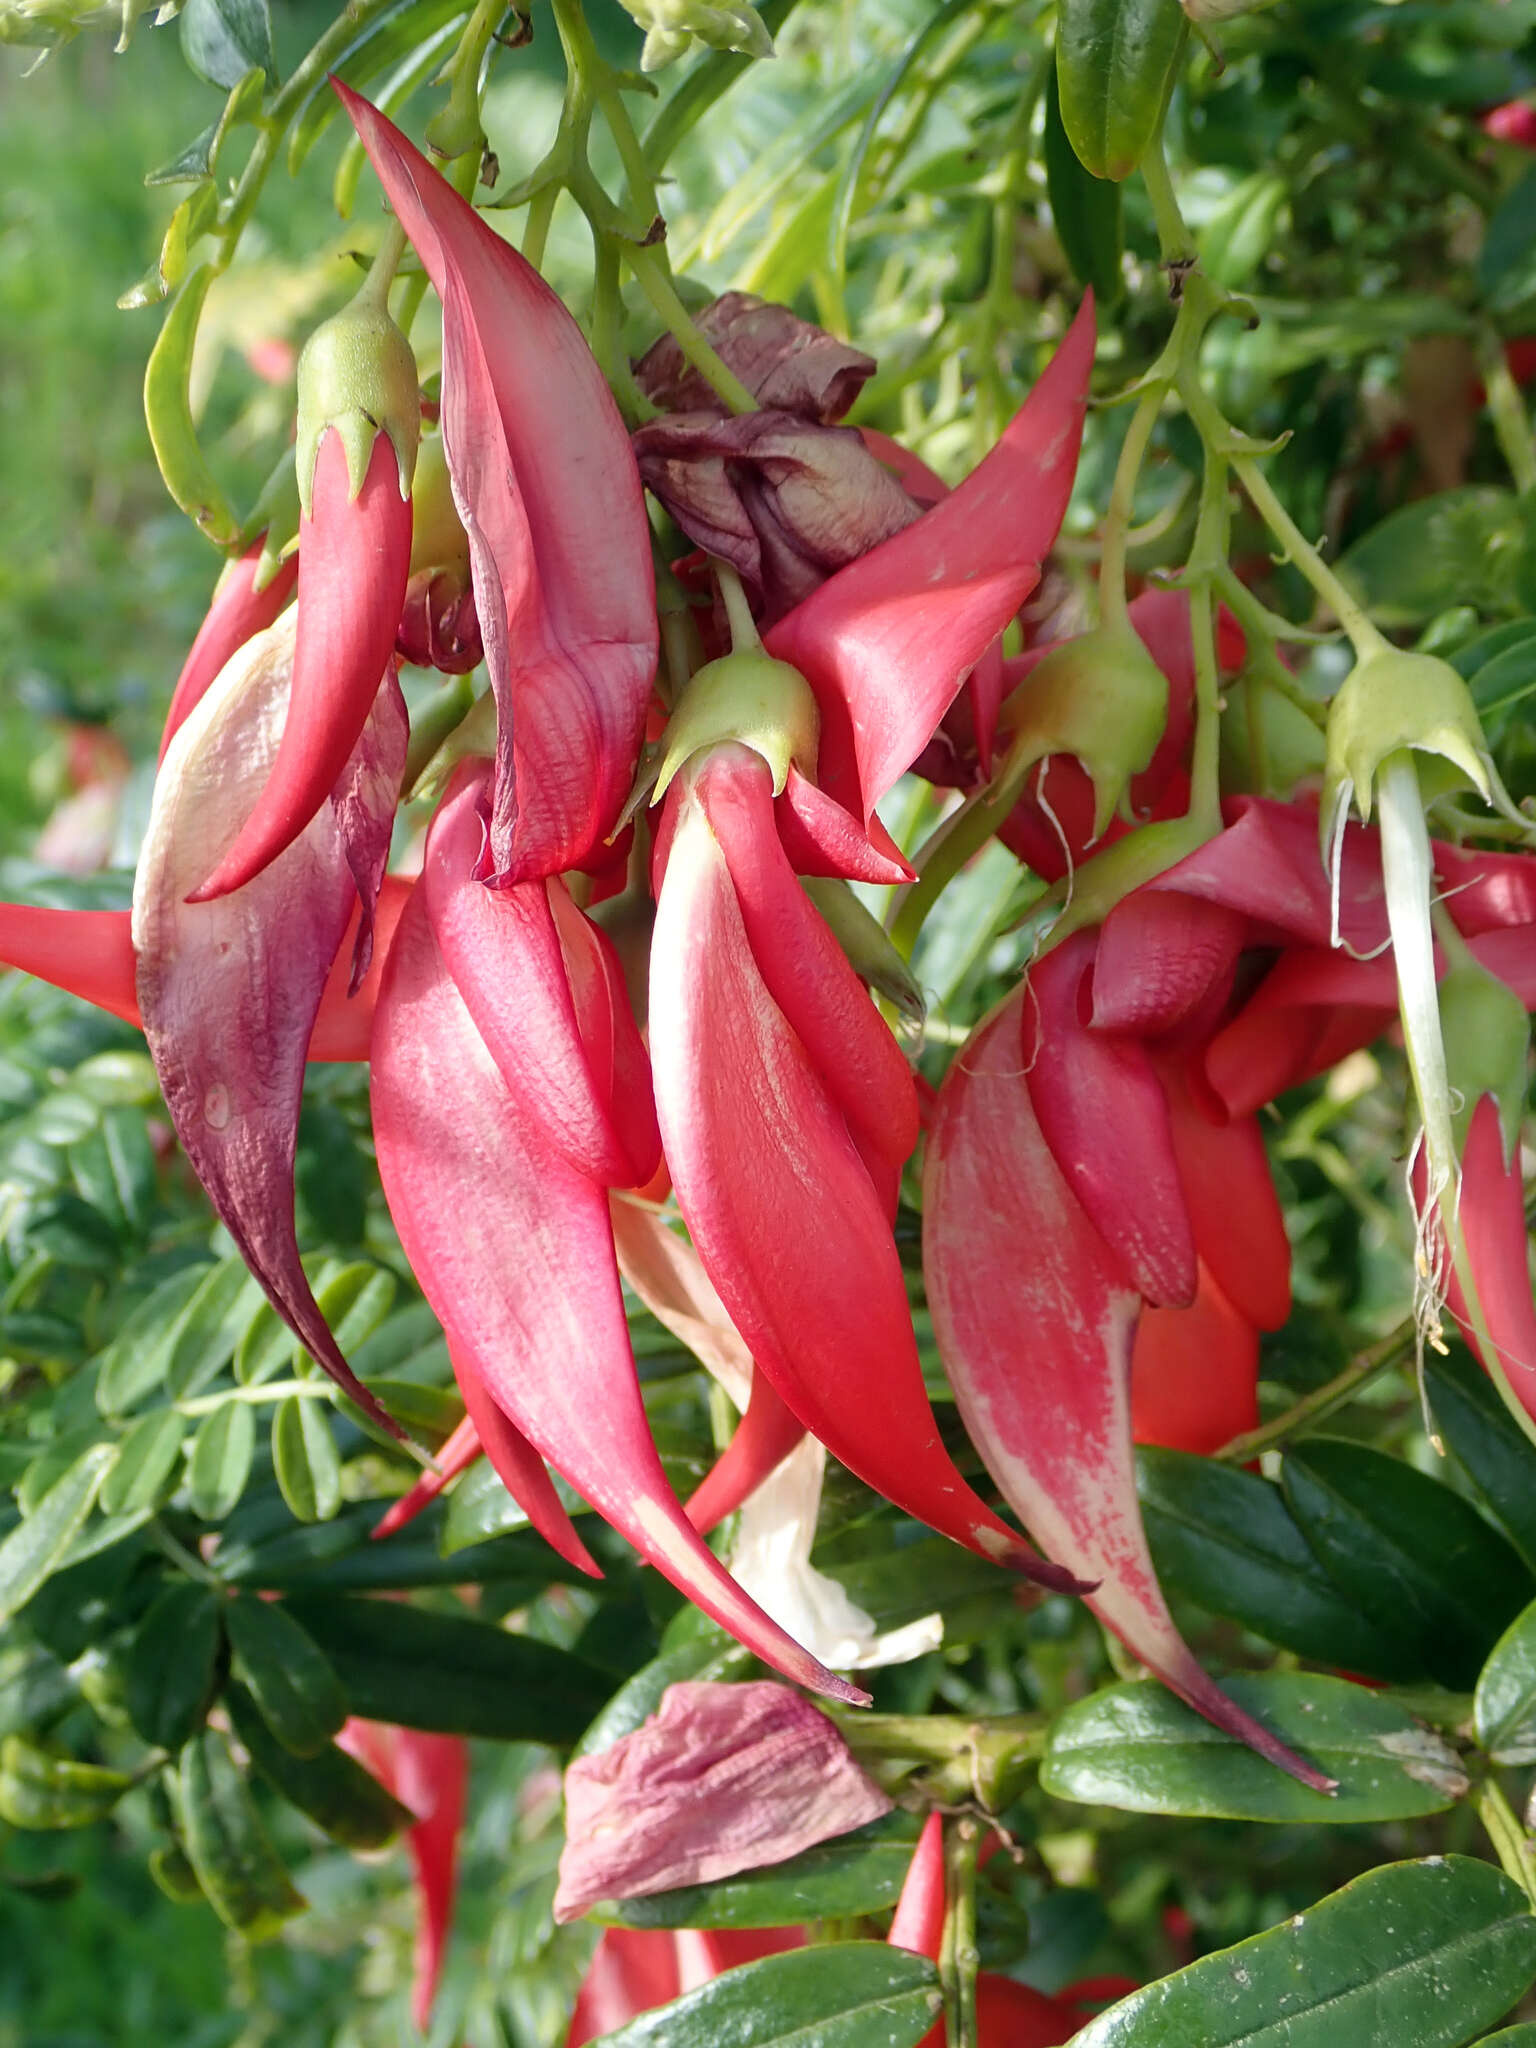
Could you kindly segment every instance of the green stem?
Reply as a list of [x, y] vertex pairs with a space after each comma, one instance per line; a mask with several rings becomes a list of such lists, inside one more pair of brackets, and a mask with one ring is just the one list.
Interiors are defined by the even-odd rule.
[[1478, 1816], [1505, 1872], [1518, 1883], [1536, 1908], [1536, 1856], [1533, 1852], [1531, 1839], [1515, 1814], [1498, 1782], [1490, 1777], [1478, 1787], [1474, 1801]]
[[227, 1388], [211, 1394], [183, 1400], [174, 1404], [177, 1412], [190, 1417], [203, 1416], [231, 1403], [260, 1405], [292, 1397], [330, 1400], [331, 1384], [326, 1379], [265, 1382], [259, 1385]]
[[976, 1884], [979, 1843], [979, 1826], [973, 1817], [964, 1814], [945, 1826], [946, 1910], [940, 1960], [940, 1970], [948, 2048], [978, 2048], [976, 1994], [979, 1965], [976, 1918]]
[[713, 557], [711, 562], [727, 616], [734, 651], [761, 649], [761, 639], [738, 573], [731, 564]]
[[158, 1519], [152, 1519], [145, 1527], [145, 1532], [157, 1549], [191, 1579], [217, 1592], [223, 1593], [228, 1590], [222, 1578], [168, 1531]]
[[732, 414], [745, 414], [758, 410], [756, 399], [725, 364], [697, 328], [678, 294], [667, 267], [654, 247], [626, 241], [622, 243], [622, 253], [651, 306], [676, 341], [686, 361], [693, 367]]
[[1251, 455], [1234, 454], [1231, 466], [1259, 515], [1285, 550], [1284, 554], [1338, 619], [1360, 659], [1386, 649], [1389, 645], [1342, 582], [1322, 560], [1315, 547], [1301, 534]]
[[1536, 446], [1525, 402], [1510, 369], [1501, 337], [1491, 326], [1483, 329], [1479, 338], [1479, 364], [1495, 434], [1517, 492], [1522, 495], [1536, 489]]
[[1158, 234], [1161, 259], [1164, 265], [1184, 267], [1197, 261], [1196, 245], [1183, 217], [1169, 171], [1163, 144], [1162, 121], [1138, 167], [1150, 201]]
[[1386, 1338], [1359, 1354], [1335, 1377], [1262, 1426], [1229, 1441], [1213, 1455], [1221, 1462], [1246, 1464], [1340, 1406], [1383, 1371], [1410, 1360], [1415, 1351], [1415, 1326], [1411, 1317]]
[[893, 899], [888, 926], [893, 944], [909, 961], [921, 929], [943, 890], [993, 836], [1020, 797], [1028, 769], [1012, 777], [1005, 771], [990, 787], [973, 792], [935, 828], [913, 859], [918, 879], [898, 890]]
[[1118, 460], [1102, 532], [1099, 579], [1100, 617], [1105, 625], [1128, 626], [1125, 580], [1127, 538], [1131, 522], [1137, 481], [1166, 395], [1166, 384], [1159, 380], [1142, 394], [1130, 423]]
[[534, 269], [542, 271], [550, 228], [560, 189], [553, 181], [536, 191], [529, 204], [524, 230], [521, 253]]

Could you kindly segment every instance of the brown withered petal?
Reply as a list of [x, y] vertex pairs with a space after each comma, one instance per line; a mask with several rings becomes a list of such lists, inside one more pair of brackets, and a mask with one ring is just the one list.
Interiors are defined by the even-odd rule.
[[483, 659], [483, 647], [473, 591], [455, 571], [445, 569], [426, 569], [413, 574], [409, 581], [396, 637], [396, 650], [407, 662], [449, 674], [466, 674]]
[[735, 1684], [695, 1681], [668, 1687], [657, 1713], [606, 1750], [572, 1761], [565, 1779], [567, 1835], [554, 1907], [556, 1921], [572, 1920], [599, 1900], [645, 1896], [771, 1864], [884, 1815], [892, 1803], [861, 1769], [832, 1723], [799, 1694], [773, 1682]]
[[[842, 419], [877, 366], [874, 359], [799, 318], [784, 307], [742, 292], [728, 292], [696, 316], [696, 325], [727, 366], [764, 409], [781, 410], [824, 425]], [[687, 364], [675, 340], [669, 335], [656, 342], [635, 368], [638, 385], [653, 402], [670, 413], [708, 412], [719, 416], [725, 409], [706, 381]]]
[[698, 413], [657, 418], [631, 436], [642, 479], [692, 541], [735, 567], [765, 628], [787, 612], [837, 570], [913, 522], [922, 509], [852, 429], [812, 424], [783, 411], [764, 411], [731, 419]]

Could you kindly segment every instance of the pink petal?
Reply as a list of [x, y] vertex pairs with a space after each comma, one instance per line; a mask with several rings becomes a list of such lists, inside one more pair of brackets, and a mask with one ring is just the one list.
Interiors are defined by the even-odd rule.
[[812, 1705], [780, 1684], [693, 1681], [669, 1686], [655, 1715], [605, 1750], [575, 1759], [565, 1772], [566, 1835], [554, 1908], [557, 1923], [576, 1918], [599, 1900], [633, 1898], [720, 1879], [782, 1860], [885, 1815], [893, 1803], [861, 1770], [836, 1727]]
[[702, 1534], [708, 1534], [744, 1503], [798, 1445], [806, 1432], [765, 1375], [754, 1370], [748, 1406], [728, 1446], [684, 1506], [690, 1522]]
[[471, 1362], [453, 1359], [455, 1375], [479, 1443], [510, 1495], [557, 1554], [591, 1577], [604, 1576], [580, 1538], [537, 1449], [506, 1414]]
[[936, 1333], [967, 1428], [1006, 1496], [1047, 1550], [1085, 1579], [1102, 1581], [1087, 1603], [1142, 1661], [1192, 1707], [1302, 1781], [1320, 1788], [1330, 1783], [1239, 1710], [1207, 1676], [1175, 1629], [1154, 1576], [1135, 1495], [1129, 1408], [1130, 1355], [1141, 1298], [1122, 1281], [1101, 1240], [1063, 1181], [1040, 1131], [1018, 1055], [1025, 991], [1021, 990], [974, 1036], [945, 1079], [929, 1140], [925, 1176], [925, 1272]]
[[776, 833], [771, 774], [762, 758], [745, 747], [726, 746], [711, 755], [694, 784], [730, 873], [749, 946], [769, 995], [814, 1062], [848, 1124], [888, 1162], [899, 1164], [909, 1156], [919, 1135], [916, 1096], [906, 1059], [833, 935], [797, 883]]
[[312, 514], [300, 521], [301, 586], [291, 695], [282, 740], [258, 800], [216, 867], [194, 892], [202, 902], [238, 889], [280, 855], [318, 812], [346, 767], [387, 675], [393, 675], [395, 635], [407, 582], [412, 526], [411, 503], [401, 495], [398, 460], [387, 435], [376, 438], [361, 494], [352, 501], [346, 456], [339, 432], [327, 431], [322, 438], [314, 470]]
[[915, 1849], [888, 1934], [888, 1943], [939, 1961], [946, 1905], [942, 1818], [936, 1810], [928, 1814]]
[[390, 851], [398, 797], [405, 769], [409, 739], [409, 716], [393, 663], [388, 666], [371, 714], [370, 746], [353, 750], [331, 793], [332, 806], [358, 896], [359, 908], [348, 993], [355, 996], [368, 974], [373, 955], [376, 917]]
[[942, 1446], [923, 1384], [904, 1283], [887, 1215], [825, 1081], [770, 995], [754, 958], [724, 854], [684, 772], [667, 797], [675, 825], [652, 941], [650, 1019], [653, 1070], [665, 1152], [683, 1213], [704, 1266], [753, 1358], [795, 1415], [850, 1469], [902, 1509], [980, 1553], [1036, 1577], [1045, 1569], [1028, 1545], [991, 1513], [959, 1475]]
[[[293, 1221], [293, 1176], [297, 1126], [307, 1048], [332, 962], [349, 924], [356, 893], [337, 821], [327, 803], [284, 852], [233, 898], [195, 904], [186, 900], [190, 882], [221, 860], [242, 824], [245, 805], [266, 778], [287, 718], [292, 631], [281, 621], [242, 649], [182, 728], [163, 763], [135, 886], [132, 929], [139, 1005], [148, 1043], [177, 1134], [215, 1209], [280, 1315], [336, 1382], [375, 1419], [395, 1427], [348, 1367], [318, 1309], [300, 1262]], [[375, 736], [365, 729], [358, 751], [371, 755]]]
[[[461, 774], [435, 817], [428, 838], [422, 883], [433, 935], [455, 985], [504, 1079], [543, 1134], [579, 1172], [606, 1185], [631, 1186], [653, 1171], [660, 1140], [647, 1144], [636, 1119], [649, 1095], [638, 1034], [625, 1008], [623, 1022], [635, 1044], [624, 1071], [630, 1083], [620, 1107], [613, 1092], [615, 1024], [605, 975], [600, 990], [586, 987], [586, 1007], [605, 1027], [598, 1049], [599, 1078], [583, 1036], [553, 903], [565, 894], [562, 882], [537, 880], [493, 890], [472, 878], [484, 838], [481, 809], [486, 777], [472, 770]], [[586, 964], [602, 977], [602, 967], [589, 953]], [[572, 958], [584, 959], [573, 931]], [[625, 1139], [632, 1138], [641, 1155], [636, 1157]]]
[[915, 879], [914, 873], [876, 814], [861, 827], [853, 815], [790, 765], [785, 788], [774, 805], [780, 842], [791, 865], [797, 874], [830, 876], [881, 884], [898, 884]]
[[482, 1455], [482, 1447], [472, 1419], [466, 1414], [435, 1455], [435, 1468], [427, 1471], [406, 1493], [391, 1504], [372, 1531], [374, 1540], [387, 1538], [406, 1526]]
[[401, 1243], [462, 1367], [473, 1371], [519, 1430], [644, 1556], [756, 1654], [798, 1682], [858, 1704], [866, 1697], [813, 1660], [747, 1598], [689, 1525], [666, 1480], [646, 1420], [628, 1337], [603, 1191], [569, 1165], [507, 1086], [442, 964], [422, 897], [412, 898], [390, 956], [373, 1044], [373, 1111], [380, 1170]]
[[1137, 1326], [1131, 1361], [1131, 1420], [1135, 1442], [1162, 1446], [1208, 1455], [1259, 1424], [1257, 1389], [1259, 1354], [1257, 1331], [1223, 1293], [1202, 1260], [1196, 1299], [1187, 1309], [1148, 1307]]
[[1161, 1067], [1171, 1115], [1173, 1149], [1199, 1256], [1225, 1297], [1241, 1316], [1261, 1330], [1278, 1330], [1288, 1321], [1291, 1307], [1291, 1248], [1258, 1122], [1252, 1115], [1220, 1121], [1207, 1112], [1176, 1062], [1166, 1060]]
[[[1273, 930], [1275, 944], [1289, 939], [1324, 947], [1331, 945], [1331, 907], [1328, 875], [1318, 852], [1316, 811], [1310, 807], [1245, 797], [1232, 801], [1227, 830], [1146, 886], [1151, 891], [1185, 894], [1232, 909]], [[1353, 825], [1346, 834], [1342, 864], [1341, 931], [1348, 948], [1363, 955], [1379, 950], [1388, 937], [1378, 841], [1375, 833]]]
[[580, 329], [542, 279], [374, 108], [337, 82], [336, 88], [444, 306], [443, 432], [458, 509], [470, 541], [476, 606], [501, 722], [489, 859], [499, 880], [540, 876], [576, 866], [608, 832], [628, 793], [655, 670], [657, 631], [649, 535], [639, 478], [622, 421]]
[[[1498, 1107], [1492, 1095], [1483, 1095], [1474, 1110], [1464, 1151], [1459, 1217], [1480, 1306], [1503, 1375], [1528, 1414], [1536, 1418], [1536, 1304], [1533, 1300], [1520, 1154], [1506, 1164]], [[1453, 1278], [1451, 1305], [1466, 1329], [1465, 1304]]]
[[1167, 1100], [1148, 1052], [1138, 1040], [1086, 1028], [1086, 1014], [1097, 984], [1093, 964], [1097, 936], [1089, 931], [1075, 935], [1035, 964], [1028, 974], [1020, 1057], [1042, 1134], [1059, 1171], [1104, 1243], [1124, 1281], [1149, 1300], [1167, 1306], [1186, 1306], [1194, 1297], [1197, 1278], [1194, 1239], [1174, 1153]]
[[672, 2002], [681, 1992], [676, 1937], [669, 1931], [614, 1928], [604, 1930], [581, 1983], [564, 2048], [582, 2048], [620, 2028], [644, 2012]]
[[1160, 1036], [1188, 1022], [1209, 1002], [1225, 1005], [1249, 921], [1239, 912], [1181, 894], [1139, 888], [1111, 909], [1102, 929], [1093, 978], [1092, 1021], [1096, 1029]]
[[297, 554], [282, 562], [261, 592], [254, 591], [252, 586], [261, 561], [266, 535], [259, 536], [238, 562], [231, 563], [220, 580], [208, 612], [196, 636], [173, 692], [160, 743], [161, 759], [180, 726], [229, 659], [250, 639], [275, 621], [293, 593], [299, 572]]
[[927, 743], [963, 681], [1038, 581], [1039, 565], [1060, 527], [1075, 472], [1096, 332], [1090, 294], [1039, 382], [994, 449], [960, 486], [900, 533], [843, 569], [775, 626], [767, 639], [769, 651], [803, 671], [816, 693], [824, 718], [818, 782], [864, 820]]

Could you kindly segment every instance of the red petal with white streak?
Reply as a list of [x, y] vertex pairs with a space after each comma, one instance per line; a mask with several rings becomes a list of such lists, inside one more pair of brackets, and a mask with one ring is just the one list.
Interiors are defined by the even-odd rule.
[[1124, 1281], [1148, 1300], [1164, 1306], [1185, 1307], [1194, 1297], [1197, 1277], [1194, 1239], [1174, 1153], [1167, 1100], [1148, 1052], [1138, 1040], [1087, 1028], [1086, 1016], [1092, 997], [1096, 935], [1088, 931], [1072, 937], [1030, 969], [1022, 1012], [1021, 1065], [1028, 1071], [1030, 1093], [1045, 1141], [1060, 1172], [1112, 1256]]
[[676, 822], [651, 945], [650, 1039], [663, 1144], [680, 1204], [706, 1271], [755, 1360], [796, 1415], [844, 1464], [899, 1507], [985, 1556], [1060, 1585], [1064, 1579], [990, 1512], [957, 1472], [940, 1440], [923, 1384], [902, 1274], [888, 1219], [825, 1082], [764, 985], [741, 915], [726, 859], [684, 770], [667, 798]]
[[500, 720], [497, 778], [489, 851], [495, 877], [512, 881], [578, 866], [609, 830], [628, 794], [655, 670], [658, 633], [649, 534], [638, 471], [621, 417], [579, 327], [541, 277], [374, 107], [333, 80], [399, 218], [444, 305], [443, 435], [459, 514], [469, 536], [476, 605]]
[[373, 1113], [381, 1176], [403, 1247], [461, 1365], [474, 1371], [524, 1436], [650, 1562], [757, 1655], [796, 1682], [854, 1704], [868, 1697], [824, 1669], [744, 1595], [686, 1520], [666, 1480], [649, 1431], [629, 1343], [604, 1193], [565, 1161], [506, 1085], [447, 974], [420, 896], [412, 899], [391, 952], [372, 1049]]
[[[327, 803], [283, 853], [234, 896], [199, 905], [186, 901], [190, 883], [221, 861], [270, 769], [286, 722], [293, 651], [292, 623], [287, 616], [237, 654], [183, 726], [162, 764], [136, 880], [132, 924], [140, 1013], [165, 1098], [181, 1143], [221, 1219], [279, 1314], [336, 1382], [373, 1417], [400, 1433], [346, 1364], [317, 1306], [300, 1262], [293, 1217], [294, 1157], [305, 1061], [323, 990], [350, 920], [356, 895], [340, 830]], [[366, 727], [358, 749], [372, 752], [372, 735]]]
[[1049, 1552], [1085, 1578], [1103, 1581], [1087, 1603], [1165, 1683], [1198, 1711], [1306, 1784], [1322, 1789], [1331, 1783], [1241, 1711], [1206, 1674], [1176, 1631], [1156, 1581], [1141, 1524], [1134, 1482], [1129, 1406], [1130, 1353], [1141, 1298], [1121, 1281], [1105, 1247], [1058, 1172], [1034, 1115], [1029, 1084], [1020, 1072], [1021, 990], [970, 1040], [945, 1081], [928, 1143], [925, 1183], [925, 1269], [935, 1329], [967, 1427], [1007, 1499]]

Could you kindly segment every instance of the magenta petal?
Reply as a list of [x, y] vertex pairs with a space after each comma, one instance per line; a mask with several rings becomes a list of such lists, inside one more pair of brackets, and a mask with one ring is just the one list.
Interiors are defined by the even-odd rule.
[[1101, 931], [1093, 978], [1092, 1021], [1095, 1029], [1159, 1036], [1185, 1023], [1210, 999], [1225, 1002], [1249, 923], [1240, 912], [1175, 893], [1140, 888], [1110, 911]]
[[648, 1056], [633, 1012], [622, 963], [611, 939], [573, 901], [564, 882], [553, 878], [546, 887], [575, 1008], [579, 1033], [592, 1080], [625, 1157], [627, 1178], [621, 1185], [640, 1186], [652, 1180], [662, 1160]]
[[655, 670], [657, 633], [650, 541], [639, 477], [622, 420], [578, 326], [535, 270], [476, 213], [378, 110], [338, 83], [336, 87], [398, 216], [444, 305], [443, 433], [459, 515], [469, 536], [477, 613], [501, 723], [489, 856], [496, 877], [513, 881], [578, 866], [610, 829], [628, 793]]
[[916, 877], [876, 814], [862, 827], [854, 815], [812, 783], [791, 764], [785, 787], [775, 804], [780, 842], [796, 874], [844, 878], [879, 884], [902, 884]]
[[593, 1072], [583, 1040], [551, 898], [564, 885], [536, 880], [492, 890], [472, 877], [484, 835], [480, 811], [485, 778], [472, 772], [462, 774], [432, 821], [421, 880], [434, 937], [453, 981], [504, 1079], [543, 1134], [579, 1172], [606, 1185], [633, 1185], [639, 1176], [609, 1110], [609, 1098]]
[[1167, 1100], [1147, 1050], [1138, 1040], [1086, 1028], [1085, 1015], [1097, 984], [1093, 969], [1095, 934], [1081, 932], [1044, 957], [1030, 970], [1022, 1016], [1022, 1063], [1028, 1074], [1028, 1089], [1046, 1145], [1086, 1216], [1102, 1237], [1123, 1279], [1140, 1295], [1160, 1306], [1186, 1307], [1194, 1298], [1197, 1282], [1195, 1246], [1174, 1152]]
[[901, 1268], [887, 1215], [827, 1085], [765, 986], [748, 938], [726, 860], [684, 770], [667, 799], [675, 824], [652, 942], [650, 1018], [653, 1071], [665, 1152], [683, 1214], [706, 1270], [755, 1361], [802, 1423], [844, 1464], [905, 1511], [980, 1553], [1035, 1577], [1064, 1580], [989, 1510], [961, 1477], [942, 1446], [923, 1384]]
[[795, 880], [777, 836], [770, 770], [760, 756], [741, 746], [717, 749], [697, 775], [695, 787], [728, 866], [750, 949], [767, 991], [811, 1057], [851, 1129], [889, 1163], [899, 1164], [911, 1154], [919, 1134], [916, 1094], [906, 1059], [830, 930]]
[[384, 1189], [406, 1253], [462, 1368], [473, 1371], [521, 1433], [650, 1562], [751, 1651], [795, 1681], [854, 1704], [867, 1698], [805, 1653], [744, 1594], [690, 1526], [668, 1484], [650, 1435], [629, 1343], [604, 1193], [561, 1156], [504, 1081], [444, 967], [420, 893], [410, 903], [390, 955], [374, 1038], [372, 1064], [374, 1128]]
[[[215, 1209], [280, 1315], [335, 1381], [374, 1418], [400, 1433], [347, 1366], [317, 1306], [300, 1262], [293, 1221], [293, 1179], [297, 1126], [308, 1045], [334, 957], [349, 924], [356, 893], [337, 822], [327, 803], [283, 852], [235, 895], [199, 905], [186, 901], [189, 885], [223, 859], [268, 773], [286, 724], [293, 646], [292, 623], [281, 621], [242, 650], [182, 727], [162, 766], [136, 881], [132, 925], [139, 1003], [147, 1039], [176, 1132]], [[373, 732], [365, 729], [358, 751], [373, 754]]]
[[273, 860], [302, 832], [343, 776], [386, 677], [393, 673], [395, 636], [407, 580], [412, 529], [411, 504], [401, 493], [398, 459], [387, 435], [377, 436], [360, 495], [352, 498], [347, 459], [339, 432], [327, 431], [321, 440], [314, 470], [312, 516], [300, 519], [300, 555], [302, 567], [291, 693], [281, 743], [256, 802], [215, 868], [195, 889], [197, 900], [209, 900], [239, 888]]
[[[1536, 1419], [1536, 1302], [1532, 1294], [1522, 1172], [1518, 1154], [1506, 1165], [1498, 1107], [1492, 1095], [1483, 1095], [1474, 1110], [1464, 1151], [1459, 1218], [1479, 1303], [1501, 1373], [1528, 1414]], [[1466, 1328], [1465, 1304], [1453, 1279], [1451, 1291], [1452, 1306]]]
[[1087, 1602], [1141, 1660], [1196, 1710], [1305, 1783], [1323, 1789], [1328, 1781], [1245, 1715], [1208, 1677], [1178, 1634], [1158, 1587], [1142, 1528], [1135, 1487], [1129, 1407], [1130, 1352], [1142, 1300], [1121, 1278], [1102, 1241], [1062, 1179], [1038, 1125], [1018, 1055], [1026, 991], [1020, 990], [973, 1038], [945, 1079], [929, 1137], [925, 1177], [925, 1272], [936, 1334], [966, 1426], [1006, 1497], [1050, 1554], [1099, 1587]]
[[527, 1515], [531, 1524], [560, 1556], [594, 1578], [604, 1576], [581, 1540], [536, 1448], [504, 1413], [471, 1364], [454, 1361], [455, 1376], [479, 1444], [514, 1500]]
[[959, 487], [899, 533], [837, 573], [774, 627], [767, 640], [769, 651], [803, 671], [816, 693], [824, 716], [819, 782], [864, 819], [926, 745], [965, 678], [1038, 582], [1039, 566], [1057, 534], [1075, 473], [1096, 334], [1090, 294], [1042, 376], [994, 449]]
[[669, 1686], [656, 1713], [606, 1749], [574, 1760], [565, 1772], [566, 1836], [554, 1909], [556, 1922], [570, 1921], [601, 1900], [633, 1898], [720, 1879], [782, 1860], [890, 1813], [893, 1802], [862, 1770], [828, 1717], [780, 1684], [691, 1681]]

